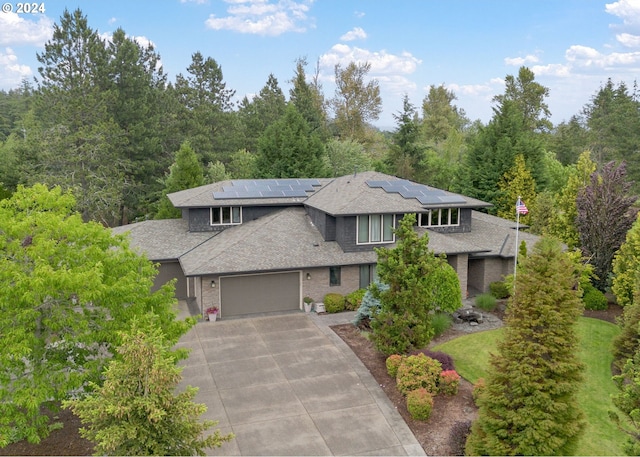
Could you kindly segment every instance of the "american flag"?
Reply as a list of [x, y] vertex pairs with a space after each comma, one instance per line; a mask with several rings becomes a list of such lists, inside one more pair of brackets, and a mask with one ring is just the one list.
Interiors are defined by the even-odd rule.
[[516, 205], [516, 210], [517, 214], [519, 214], [526, 215], [528, 212], [528, 210], [524, 202], [519, 198], [518, 199]]

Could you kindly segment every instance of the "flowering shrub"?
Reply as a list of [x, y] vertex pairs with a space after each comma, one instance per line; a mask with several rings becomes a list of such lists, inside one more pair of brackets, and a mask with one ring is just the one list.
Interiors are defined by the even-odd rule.
[[439, 384], [439, 391], [446, 395], [456, 395], [458, 391], [460, 381], [460, 377], [458, 373], [454, 370], [445, 370], [440, 373]]
[[410, 391], [425, 387], [429, 392], [437, 393], [437, 389], [439, 377], [442, 370], [441, 363], [421, 353], [403, 358], [397, 372], [396, 379], [397, 389], [406, 396]]
[[216, 314], [219, 312], [219, 308], [217, 306], [213, 306], [206, 309], [206, 314]]
[[421, 388], [411, 391], [407, 395], [407, 409], [411, 416], [413, 418], [417, 420], [427, 420], [431, 413], [434, 403], [432, 394], [426, 388]]
[[398, 354], [393, 354], [386, 358], [386, 366], [388, 374], [392, 377], [396, 379], [398, 369], [403, 360], [404, 357]]

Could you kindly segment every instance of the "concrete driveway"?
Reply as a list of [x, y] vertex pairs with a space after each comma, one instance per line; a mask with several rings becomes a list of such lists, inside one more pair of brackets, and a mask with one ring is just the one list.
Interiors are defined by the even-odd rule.
[[208, 410], [202, 418], [218, 420], [221, 433], [233, 432], [237, 437], [220, 448], [209, 450], [215, 455], [426, 455], [406, 424], [369, 372], [343, 341], [327, 327], [335, 323], [349, 322], [354, 314], [329, 315], [305, 314], [301, 312], [275, 316], [200, 322], [182, 339], [178, 346], [192, 349], [189, 359], [183, 362], [183, 384], [200, 387], [195, 401], [207, 404]]

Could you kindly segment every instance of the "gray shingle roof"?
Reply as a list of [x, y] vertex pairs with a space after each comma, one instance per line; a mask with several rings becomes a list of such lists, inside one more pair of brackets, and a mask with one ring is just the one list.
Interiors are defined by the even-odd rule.
[[465, 202], [446, 205], [442, 204], [436, 205], [423, 205], [415, 198], [405, 198], [397, 193], [390, 193], [381, 188], [371, 188], [366, 181], [398, 181], [399, 179], [379, 172], [367, 171], [334, 179], [313, 194], [305, 201], [305, 205], [313, 207], [332, 215], [352, 215], [366, 213], [401, 213], [422, 212], [425, 208], [436, 207], [471, 207], [475, 208], [492, 206], [488, 203], [457, 194], [443, 191], [445, 195], [461, 197]]
[[419, 212], [431, 207], [470, 207], [474, 208], [487, 207], [492, 205], [476, 199], [445, 191], [439, 191], [444, 195], [458, 200], [462, 199], [464, 203], [422, 205], [416, 198], [406, 198], [397, 193], [390, 193], [381, 188], [370, 187], [366, 181], [381, 181], [400, 182], [400, 179], [383, 173], [368, 171], [336, 178], [321, 178], [317, 180], [320, 185], [314, 188], [315, 192], [309, 192], [307, 197], [247, 198], [214, 198], [214, 191], [218, 195], [224, 195], [223, 189], [233, 187], [234, 181], [223, 181], [169, 194], [168, 197], [174, 206], [178, 208], [226, 206], [303, 205], [308, 205], [333, 215], [352, 215], [372, 212], [373, 207], [377, 213], [398, 213]]
[[146, 254], [150, 260], [157, 261], [175, 259], [207, 240], [215, 236], [217, 232], [189, 232], [187, 221], [180, 219], [169, 219], [165, 220], [150, 220], [113, 228], [112, 232], [118, 234], [129, 233], [130, 245], [135, 249]]
[[[237, 273], [297, 269], [316, 267], [374, 263], [378, 260], [375, 252], [343, 252], [336, 241], [324, 241], [302, 207], [290, 207], [238, 226], [234, 226], [221, 232], [188, 232], [186, 222], [181, 220], [146, 221], [112, 229], [116, 233], [130, 232], [131, 246], [144, 252], [153, 261], [179, 259], [185, 274], [191, 276], [210, 274]], [[452, 255], [465, 253], [475, 256], [513, 257], [515, 253], [515, 222], [473, 211], [472, 232], [445, 234], [422, 228], [417, 229], [419, 234], [427, 232], [429, 236], [429, 246], [434, 252]], [[519, 231], [519, 241], [525, 241], [531, 246], [540, 238], [527, 232]]]
[[376, 254], [372, 252], [361, 252], [345, 253], [335, 241], [324, 241], [320, 233], [313, 225], [303, 208], [291, 207], [270, 214], [261, 218], [226, 230], [181, 257], [180, 262], [186, 275], [195, 275], [280, 270], [337, 265], [344, 265], [376, 262]]

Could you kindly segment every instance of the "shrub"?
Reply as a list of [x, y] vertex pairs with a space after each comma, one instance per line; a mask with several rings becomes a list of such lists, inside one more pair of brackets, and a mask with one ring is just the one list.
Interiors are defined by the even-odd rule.
[[432, 351], [427, 349], [423, 349], [414, 353], [415, 354], [421, 353], [427, 356], [440, 362], [442, 370], [455, 370], [454, 362], [452, 357], [448, 354], [438, 351]]
[[410, 391], [425, 387], [429, 392], [437, 393], [437, 389], [439, 377], [442, 370], [440, 362], [421, 353], [416, 355], [412, 355], [404, 358], [398, 369], [396, 379], [398, 389], [403, 395], [407, 395]]
[[390, 355], [396, 353], [402, 354], [407, 353], [417, 347], [423, 347], [431, 338], [431, 334], [432, 330], [428, 323], [413, 314], [406, 312], [399, 314], [389, 311], [377, 312], [370, 323], [372, 331], [370, 338], [377, 350], [386, 355]]
[[476, 297], [475, 302], [475, 306], [485, 311], [493, 311], [496, 306], [496, 299], [493, 295], [489, 294], [481, 294]]
[[340, 294], [336, 293], [329, 293], [324, 296], [324, 301], [325, 309], [327, 313], [336, 313], [341, 312], [345, 310], [345, 297]]
[[450, 454], [456, 456], [463, 456], [465, 455], [464, 451], [467, 438], [471, 431], [472, 421], [466, 420], [468, 421], [456, 421], [450, 430], [449, 436], [449, 440]]
[[386, 365], [387, 371], [390, 376], [395, 379], [396, 378], [398, 369], [403, 360], [404, 356], [397, 354], [393, 354], [386, 358]]
[[458, 373], [454, 370], [445, 370], [440, 373], [439, 384], [439, 392], [448, 395], [457, 395], [460, 381], [460, 377]]
[[484, 378], [479, 378], [473, 386], [472, 396], [475, 404], [476, 402], [476, 406], [477, 404], [478, 399], [484, 390], [486, 386], [486, 384]]
[[359, 289], [348, 294], [347, 293], [345, 304], [345, 309], [352, 311], [359, 309], [362, 303], [363, 298], [366, 292], [366, 289]]
[[497, 299], [504, 299], [510, 297], [510, 291], [508, 285], [503, 281], [492, 282], [489, 286], [490, 294]]
[[582, 299], [584, 304], [585, 308], [589, 310], [605, 310], [608, 306], [608, 302], [604, 294], [590, 283], [588, 283], [582, 286], [584, 291]]
[[432, 318], [431, 323], [431, 327], [434, 333], [434, 337], [440, 336], [442, 334], [451, 327], [453, 320], [450, 314], [440, 312], [435, 314]]
[[[360, 329], [370, 329], [370, 322], [374, 314], [380, 310], [381, 306], [380, 301], [376, 298], [374, 296], [370, 288], [368, 288], [364, 295], [360, 306], [352, 323]], [[382, 291], [388, 289], [388, 286], [377, 282], [378, 289]]]
[[407, 394], [407, 409], [411, 416], [413, 418], [417, 420], [427, 420], [431, 413], [433, 406], [433, 396], [426, 388], [418, 388], [420, 389], [413, 390]]

